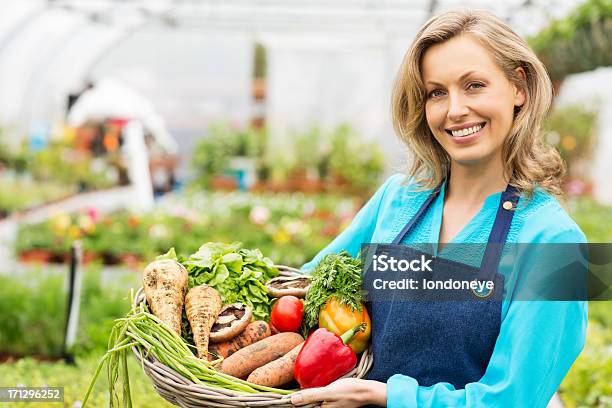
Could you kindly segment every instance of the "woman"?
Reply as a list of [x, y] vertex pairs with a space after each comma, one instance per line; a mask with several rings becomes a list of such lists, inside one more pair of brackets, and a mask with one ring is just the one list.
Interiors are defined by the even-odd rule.
[[[482, 259], [458, 269], [481, 274], [492, 268], [504, 275], [521, 266], [525, 274], [536, 273], [527, 266], [538, 254], [526, 252], [522, 262], [508, 264], [493, 244], [514, 243], [585, 243], [585, 236], [558, 203], [564, 166], [557, 152], [543, 143], [538, 130], [552, 100], [551, 84], [544, 67], [524, 41], [500, 20], [485, 12], [464, 11], [445, 13], [430, 19], [418, 33], [403, 62], [393, 92], [392, 111], [395, 130], [413, 151], [414, 159], [408, 178], [399, 174], [391, 176], [354, 218], [350, 226], [302, 269], [310, 270], [328, 253], [345, 249], [356, 256], [362, 243], [433, 243], [432, 253], [443, 256], [446, 243], [487, 243]], [[448, 302], [410, 302], [394, 305], [392, 314], [388, 306], [371, 304], [373, 367], [366, 379], [342, 379], [322, 388], [303, 390], [292, 395], [293, 404], [321, 403], [325, 407], [355, 407], [369, 404], [393, 407], [447, 407], [451, 406], [522, 407], [545, 407], [584, 345], [587, 317], [586, 302], [518, 301], [506, 299], [499, 302], [466, 302], [457, 308]]]

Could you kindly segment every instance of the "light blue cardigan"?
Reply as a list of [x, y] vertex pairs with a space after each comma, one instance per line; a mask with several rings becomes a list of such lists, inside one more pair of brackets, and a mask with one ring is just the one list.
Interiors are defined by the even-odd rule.
[[[503, 300], [501, 330], [487, 369], [480, 381], [467, 384], [465, 389], [455, 389], [450, 383], [438, 383], [428, 387], [420, 386], [414, 378], [398, 374], [391, 377], [387, 383], [387, 407], [545, 407], [584, 346], [587, 323], [587, 303], [580, 301], [529, 301]], [[326, 254], [338, 252], [344, 249], [356, 257], [362, 242], [390, 243], [413, 216], [431, 191], [418, 191], [407, 182], [404, 175], [396, 174], [390, 177], [358, 213], [350, 225], [311, 261], [302, 266], [303, 272], [312, 269]], [[583, 243], [587, 241], [581, 230], [553, 197], [541, 190], [537, 190], [527, 204], [522, 196], [507, 238], [507, 243]], [[501, 195], [500, 191], [486, 198], [480, 211], [453, 239], [453, 243], [485, 243], [493, 223]], [[437, 243], [443, 213], [444, 189], [404, 240], [405, 243]], [[522, 267], [522, 271], [537, 258], [537, 253], [525, 253], [520, 263], [500, 261], [500, 272], [504, 274], [504, 269]], [[436, 251], [437, 245], [433, 245], [432, 252]]]

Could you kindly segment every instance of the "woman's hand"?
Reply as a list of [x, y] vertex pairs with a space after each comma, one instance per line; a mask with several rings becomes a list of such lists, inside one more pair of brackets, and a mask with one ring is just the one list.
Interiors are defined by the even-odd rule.
[[295, 405], [303, 405], [311, 403], [321, 403], [321, 408], [352, 408], [370, 404], [386, 406], [386, 383], [368, 380], [352, 378], [346, 378], [337, 380], [325, 387], [305, 389], [291, 395], [291, 402]]

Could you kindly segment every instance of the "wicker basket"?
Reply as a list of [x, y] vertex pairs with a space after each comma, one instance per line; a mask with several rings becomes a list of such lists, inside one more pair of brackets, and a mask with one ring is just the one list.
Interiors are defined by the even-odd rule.
[[[239, 407], [294, 407], [290, 400], [291, 396], [264, 392], [256, 394], [249, 394], [208, 386], [204, 384], [196, 384], [177, 373], [150, 356], [145, 358], [141, 355], [137, 348], [133, 347], [132, 349], [138, 359], [142, 364], [146, 373], [150, 378], [156, 390], [161, 396], [172, 404], [187, 408], [212, 407], [226, 408]], [[357, 366], [343, 377], [363, 378], [372, 366], [372, 351], [368, 348], [361, 356]], [[298, 270], [285, 266], [277, 266], [281, 276], [294, 276], [300, 274]], [[137, 293], [134, 301], [136, 306], [146, 301], [142, 287]], [[318, 406], [317, 404], [311, 404], [301, 406], [306, 408]]]

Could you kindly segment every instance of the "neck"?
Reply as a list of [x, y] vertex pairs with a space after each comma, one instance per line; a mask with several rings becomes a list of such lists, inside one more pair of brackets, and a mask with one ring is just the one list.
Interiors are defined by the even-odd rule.
[[451, 170], [450, 179], [447, 185], [446, 199], [457, 200], [467, 205], [479, 205], [490, 195], [505, 190], [509, 180], [504, 174], [501, 156], [497, 159], [484, 163], [466, 165], [453, 161], [451, 164]]

